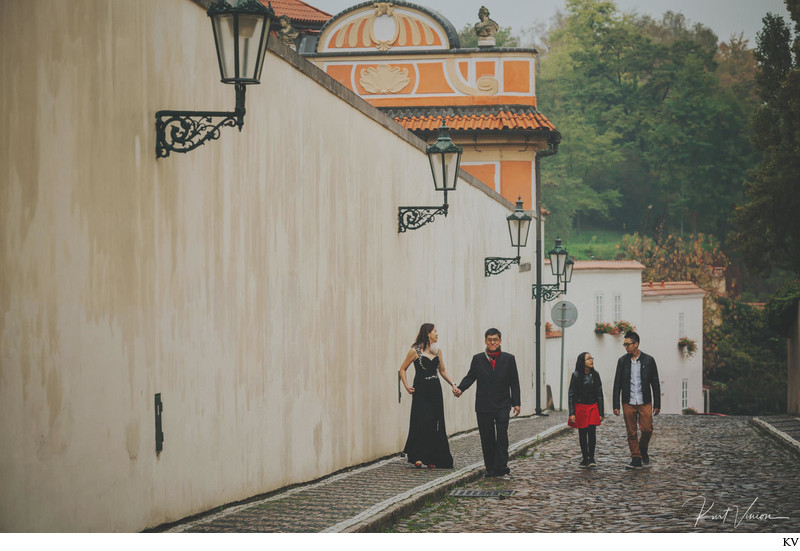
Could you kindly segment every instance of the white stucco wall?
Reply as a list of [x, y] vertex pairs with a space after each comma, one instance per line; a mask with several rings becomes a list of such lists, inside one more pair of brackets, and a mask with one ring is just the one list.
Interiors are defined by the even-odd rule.
[[[523, 391], [523, 413], [532, 413], [533, 304], [529, 297], [532, 273], [513, 270], [485, 279], [483, 257], [512, 255], [505, 220], [513, 206], [485, 187], [464, 180], [450, 197], [451, 215], [417, 231], [397, 234], [397, 206], [442, 203], [434, 192], [422, 143], [355, 98], [293, 53], [267, 54], [262, 85], [249, 87], [244, 131], [224, 127], [221, 138], [189, 153], [154, 159], [154, 114], [159, 109], [232, 110], [234, 88], [220, 84], [210, 24], [202, 8], [188, 0], [144, 0], [133, 2], [38, 0], [0, 3], [0, 250], [0, 531], [132, 531], [151, 527], [400, 451], [406, 437], [410, 400], [397, 401], [397, 370], [421, 322], [437, 323], [447, 367], [457, 379], [465, 375], [471, 355], [483, 348], [483, 330], [494, 325], [504, 332], [503, 348], [517, 355]], [[475, 426], [472, 388], [460, 401], [446, 396], [446, 419], [450, 433]], [[164, 451], [154, 454], [154, 393], [164, 398]]]
[[[575, 324], [566, 329], [564, 345], [563, 389], [562, 399], [564, 411], [568, 408], [567, 394], [570, 374], [574, 371], [577, 357], [581, 352], [590, 352], [595, 360], [595, 368], [600, 375], [603, 386], [607, 414], [611, 414], [611, 394], [617, 360], [624, 352], [621, 335], [595, 335], [594, 330], [596, 321], [595, 296], [603, 296], [602, 322], [614, 322], [614, 296], [618, 293], [621, 299], [620, 319], [630, 322], [639, 329], [642, 317], [641, 280], [642, 266], [636, 263], [621, 263], [582, 261], [577, 263], [566, 295], [546, 305], [547, 320], [552, 322], [552, 308], [560, 300], [567, 300], [576, 306], [578, 314]], [[561, 363], [561, 338], [546, 339], [547, 358], [546, 383], [551, 386], [555, 408], [559, 409], [559, 394], [562, 386], [559, 372]], [[593, 268], [592, 266], [612, 266], [618, 267]]]
[[[662, 413], [680, 414], [684, 408], [682, 401], [682, 381], [687, 382], [686, 407], [694, 409], [698, 412], [703, 413], [702, 379], [703, 322], [703, 293], [698, 294], [656, 297], [643, 297], [642, 302], [643, 317], [640, 334], [641, 340], [641, 349], [654, 356], [658, 365], [662, 396]], [[686, 357], [677, 346], [678, 340], [684, 335], [697, 342], [697, 350], [694, 356]], [[679, 315], [684, 314], [684, 330], [682, 335], [679, 331]]]

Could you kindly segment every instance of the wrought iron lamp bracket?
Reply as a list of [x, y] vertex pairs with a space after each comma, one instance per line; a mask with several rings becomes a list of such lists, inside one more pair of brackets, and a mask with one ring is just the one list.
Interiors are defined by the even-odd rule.
[[520, 256], [512, 258], [498, 257], [485, 257], [485, 277], [499, 274], [508, 269], [515, 264], [520, 264]]
[[532, 287], [532, 298], [536, 299], [538, 294], [538, 296], [542, 301], [547, 302], [554, 300], [566, 292], [566, 288], [562, 288], [560, 283], [556, 284], [534, 284]]
[[181, 111], [161, 110], [156, 113], [156, 158], [164, 158], [169, 156], [170, 152], [185, 153], [193, 150], [209, 141], [219, 139], [221, 127], [236, 127], [241, 131], [244, 122], [245, 110], [245, 84], [236, 84], [236, 108], [233, 112], [217, 111]]
[[434, 220], [436, 215], [442, 215], [446, 217], [448, 212], [448, 204], [437, 207], [429, 206], [418, 206], [398, 207], [398, 233], [403, 233], [409, 230], [415, 230]]

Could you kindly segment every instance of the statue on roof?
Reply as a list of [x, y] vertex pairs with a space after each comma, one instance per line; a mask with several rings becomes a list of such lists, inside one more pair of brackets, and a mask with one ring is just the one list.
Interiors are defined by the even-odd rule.
[[296, 50], [295, 40], [299, 34], [299, 32], [291, 26], [291, 19], [286, 15], [281, 15], [278, 19], [281, 28], [277, 31], [277, 35], [281, 42], [292, 49]]
[[499, 25], [489, 17], [490, 13], [488, 9], [484, 6], [480, 7], [478, 14], [480, 21], [473, 26], [478, 39], [478, 45], [484, 47], [496, 45], [495, 34], [499, 29]]

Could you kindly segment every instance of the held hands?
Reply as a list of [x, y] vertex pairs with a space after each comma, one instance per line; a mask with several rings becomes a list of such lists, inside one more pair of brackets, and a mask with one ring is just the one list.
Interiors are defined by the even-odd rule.
[[453, 383], [451, 386], [452, 386], [452, 390], [453, 394], [455, 397], [459, 397], [462, 395], [462, 391]]

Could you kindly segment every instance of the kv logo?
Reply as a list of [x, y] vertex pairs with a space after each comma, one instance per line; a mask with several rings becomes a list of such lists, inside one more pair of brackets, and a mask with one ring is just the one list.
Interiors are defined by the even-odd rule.
[[800, 538], [785, 538], [787, 537], [783, 538], [783, 545], [786, 546], [797, 546], [797, 545], [800, 540]]

